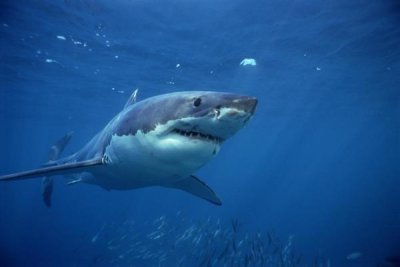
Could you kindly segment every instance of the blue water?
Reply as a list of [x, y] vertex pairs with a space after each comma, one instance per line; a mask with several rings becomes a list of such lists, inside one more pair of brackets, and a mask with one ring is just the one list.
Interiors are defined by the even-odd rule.
[[[273, 232], [282, 249], [292, 241], [290, 248], [301, 259], [298, 265], [268, 265], [273, 266], [385, 266], [397, 266], [384, 258], [400, 256], [400, 6], [398, 1], [355, 1], [221, 0], [109, 1], [79, 0], [51, 1], [1, 1], [0, 8], [0, 81], [0, 174], [35, 168], [47, 160], [48, 147], [71, 129], [75, 134], [64, 154], [78, 150], [120, 110], [134, 89], [139, 88], [139, 99], [163, 93], [182, 90], [204, 90], [227, 91], [255, 96], [260, 100], [255, 116], [249, 124], [224, 145], [219, 155], [198, 173], [217, 193], [223, 201], [221, 208], [173, 189], [150, 188], [133, 191], [111, 192], [89, 185], [67, 186], [62, 176], [56, 179], [52, 209], [46, 208], [41, 199], [41, 182], [37, 179], [0, 184], [0, 266], [159, 266], [207, 266], [208, 248], [195, 246], [195, 240], [174, 246], [185, 230], [193, 226], [202, 238], [212, 240], [211, 250], [221, 249], [225, 241], [214, 237], [216, 229], [222, 229], [231, 238], [232, 222], [241, 222], [237, 243], [249, 236], [255, 240], [258, 232], [263, 239]], [[160, 243], [151, 234], [161, 221], [168, 222], [169, 235]], [[235, 257], [245, 259], [240, 254], [227, 254], [212, 266], [221, 266]], [[245, 58], [255, 58], [257, 66], [242, 66], [238, 64]], [[137, 241], [142, 242], [129, 254], [122, 255]], [[165, 252], [167, 259], [163, 261], [160, 255]], [[247, 266], [262, 266], [259, 262]]]

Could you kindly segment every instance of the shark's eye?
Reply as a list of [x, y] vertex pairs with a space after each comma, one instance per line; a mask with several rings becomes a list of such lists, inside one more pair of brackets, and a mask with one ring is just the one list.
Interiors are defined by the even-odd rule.
[[200, 98], [196, 98], [193, 103], [194, 106], [197, 107], [201, 105], [202, 99]]

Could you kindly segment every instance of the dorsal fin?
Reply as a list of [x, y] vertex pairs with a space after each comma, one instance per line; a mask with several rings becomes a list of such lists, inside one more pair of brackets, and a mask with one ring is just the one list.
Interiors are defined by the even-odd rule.
[[124, 109], [133, 104], [136, 103], [137, 99], [137, 94], [139, 90], [140, 89], [136, 88], [129, 98], [124, 107]]

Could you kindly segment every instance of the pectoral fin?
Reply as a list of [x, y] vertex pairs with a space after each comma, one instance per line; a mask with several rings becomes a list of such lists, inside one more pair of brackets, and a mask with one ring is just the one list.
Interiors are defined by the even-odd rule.
[[171, 185], [170, 187], [179, 189], [187, 192], [196, 196], [204, 199], [216, 205], [222, 205], [221, 201], [212, 189], [205, 183], [193, 175], [189, 176], [189, 177]]
[[102, 157], [97, 159], [93, 159], [84, 161], [69, 163], [36, 169], [28, 171], [22, 172], [1, 176], [0, 177], [0, 181], [11, 181], [35, 178], [46, 176], [62, 175], [81, 172], [90, 171], [94, 166], [98, 166], [103, 164]]

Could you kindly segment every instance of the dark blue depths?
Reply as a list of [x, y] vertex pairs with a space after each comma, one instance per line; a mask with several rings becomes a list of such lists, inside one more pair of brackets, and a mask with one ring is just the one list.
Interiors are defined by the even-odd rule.
[[[72, 153], [81, 147], [121, 109], [133, 90], [138, 87], [140, 99], [163, 93], [184, 90], [205, 90], [226, 91], [255, 96], [260, 100], [256, 114], [248, 125], [224, 145], [219, 155], [198, 173], [221, 197], [224, 205], [217, 207], [173, 189], [152, 188], [123, 192], [110, 192], [88, 185], [66, 186], [64, 177], [56, 179], [53, 206], [50, 210], [42, 203], [39, 179], [0, 184], [0, 266], [395, 266], [400, 257], [400, 91], [400, 7], [397, 1], [207, 1], [127, 1], [32, 1], [2, 1], [0, 8], [1, 85], [0, 92], [0, 174], [34, 168], [46, 161], [48, 146], [71, 129], [76, 133], [65, 153]], [[239, 65], [244, 58], [255, 58], [257, 66]]]

